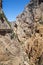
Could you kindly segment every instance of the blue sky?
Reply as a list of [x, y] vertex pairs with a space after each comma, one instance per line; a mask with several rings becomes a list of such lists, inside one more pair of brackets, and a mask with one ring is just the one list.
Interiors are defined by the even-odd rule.
[[29, 0], [3, 0], [3, 10], [6, 16], [9, 21], [15, 21], [18, 14], [22, 12], [23, 11], [25, 6], [26, 6], [27, 3], [29, 3]]

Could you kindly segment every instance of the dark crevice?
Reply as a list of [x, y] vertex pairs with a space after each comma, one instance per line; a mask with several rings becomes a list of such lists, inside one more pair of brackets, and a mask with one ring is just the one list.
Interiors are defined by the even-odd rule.
[[43, 0], [39, 0], [39, 4], [41, 4], [42, 1], [43, 3]]
[[43, 35], [41, 34], [40, 34], [41, 38]]
[[18, 28], [17, 27], [17, 24], [15, 23], [14, 27]]
[[2, 23], [4, 23], [4, 20], [2, 16], [1, 19]]
[[35, 30], [36, 33], [39, 33], [39, 30]]

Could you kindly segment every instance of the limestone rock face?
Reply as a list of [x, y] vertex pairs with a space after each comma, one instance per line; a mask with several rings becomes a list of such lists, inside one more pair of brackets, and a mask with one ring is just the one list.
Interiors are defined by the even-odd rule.
[[4, 30], [4, 31], [9, 29], [10, 31], [11, 29], [11, 28], [10, 24], [7, 19], [2, 9], [2, 0], [0, 0], [0, 31]]
[[[17, 35], [19, 42], [22, 42], [20, 43], [23, 48], [24, 52], [27, 54], [29, 61], [29, 63], [30, 65], [43, 65], [43, 57], [42, 57], [43, 56], [43, 8], [42, 5], [43, 5], [43, 1], [40, 0], [35, 0], [33, 1], [33, 0], [31, 0], [31, 2], [25, 7], [24, 11], [21, 14], [17, 16], [17, 19], [16, 19], [16, 25], [17, 25], [17, 27], [14, 26], [14, 28], [15, 28], [14, 31], [16, 35]], [[15, 29], [17, 29], [15, 30]]]
[[20, 56], [20, 46], [18, 41], [16, 40], [18, 39], [13, 39], [12, 41], [9, 35], [9, 34], [4, 35], [6, 36], [0, 36], [0, 65], [16, 65], [14, 64], [18, 65], [17, 64], [19, 65], [20, 61], [21, 63], [21, 58], [19, 58]]
[[[0, 65], [43, 65], [43, 9], [42, 4], [43, 6], [43, 0], [31, 0], [29, 4], [25, 7], [24, 11], [19, 15], [17, 17], [16, 22], [11, 23], [12, 29], [13, 29], [12, 33], [6, 33], [5, 35], [1, 35], [0, 33]], [[0, 21], [1, 23], [1, 19]]]

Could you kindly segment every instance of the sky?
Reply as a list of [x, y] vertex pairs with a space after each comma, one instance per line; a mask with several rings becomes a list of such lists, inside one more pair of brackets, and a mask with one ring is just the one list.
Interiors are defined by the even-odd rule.
[[3, 4], [2, 2], [3, 6], [3, 10], [9, 22], [10, 21], [15, 21], [17, 16], [23, 11], [25, 6], [27, 5], [25, 4], [28, 4], [30, 0], [3, 0]]

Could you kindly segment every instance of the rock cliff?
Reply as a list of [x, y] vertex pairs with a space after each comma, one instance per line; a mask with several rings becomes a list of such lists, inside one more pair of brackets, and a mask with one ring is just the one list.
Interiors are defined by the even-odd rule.
[[17, 16], [16, 21], [16, 22], [10, 23], [11, 25], [12, 30], [13, 28], [12, 32], [8, 33], [7, 31], [5, 35], [1, 35], [0, 33], [0, 65], [43, 65], [43, 0], [31, 0], [29, 4], [27, 4], [24, 10], [21, 14]]
[[[32, 65], [40, 65], [38, 64], [42, 65], [43, 63], [43, 56], [42, 58], [43, 53], [43, 6], [42, 8], [43, 4], [43, 0], [31, 0], [29, 4], [25, 7], [24, 11], [19, 15], [17, 16], [16, 23], [14, 25], [14, 31], [17, 36], [19, 41], [23, 48], [23, 49], [27, 55], [29, 59], [29, 64]], [[41, 60], [42, 59], [42, 62]], [[26, 62], [27, 62], [27, 61], [26, 60]], [[26, 64], [25, 63], [25, 65], [26, 65]]]

